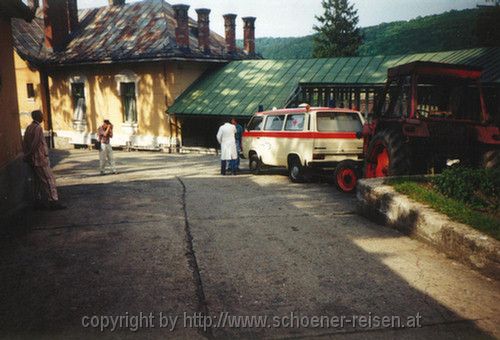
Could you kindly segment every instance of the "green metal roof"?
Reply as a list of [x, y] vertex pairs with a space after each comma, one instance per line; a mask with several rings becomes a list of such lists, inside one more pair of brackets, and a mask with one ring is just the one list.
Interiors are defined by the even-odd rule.
[[169, 112], [179, 115], [201, 115], [248, 116], [253, 114], [257, 109], [259, 104], [263, 105], [265, 109], [284, 106], [300, 83], [352, 85], [375, 85], [385, 83], [387, 68], [414, 61], [431, 61], [479, 66], [484, 68], [482, 81], [486, 83], [500, 83], [500, 47], [494, 48], [482, 48], [452, 51], [403, 55], [341, 58], [277, 60], [255, 60], [233, 61], [221, 68], [202, 77], [184, 92], [169, 109]]

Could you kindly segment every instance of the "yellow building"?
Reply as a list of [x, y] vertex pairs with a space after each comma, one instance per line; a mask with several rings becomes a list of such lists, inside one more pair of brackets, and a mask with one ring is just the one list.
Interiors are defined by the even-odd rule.
[[14, 63], [14, 41], [12, 33], [11, 18], [16, 17], [20, 20], [33, 20], [34, 12], [19, 0], [1, 0], [0, 5], [0, 118], [0, 224], [3, 226], [2, 219], [26, 204], [29, 199], [29, 172], [27, 165], [23, 162], [21, 140], [18, 104], [17, 106], [16, 81]]
[[149, 0], [128, 4], [121, 0], [110, 0], [109, 6], [77, 11], [77, 0], [60, 1], [56, 0], [45, 0], [43, 10], [38, 11], [36, 19], [29, 25], [18, 20], [13, 23], [17, 54], [15, 60], [18, 99], [20, 111], [21, 129], [25, 128], [31, 120], [28, 113], [35, 109], [41, 109], [49, 116], [47, 130], [52, 131], [56, 143], [90, 144], [96, 136], [96, 131], [104, 119], [109, 119], [114, 125], [113, 145], [143, 148], [171, 148], [181, 145], [180, 122], [168, 113], [168, 109], [177, 97], [206, 72], [234, 60], [254, 57], [253, 48], [242, 51], [235, 47], [235, 15], [225, 15], [226, 38], [222, 37], [209, 30], [209, 9], [197, 9], [198, 20], [188, 18], [188, 5], [170, 5], [162, 0]]
[[20, 123], [22, 128], [23, 134], [25, 129], [32, 121], [31, 116], [31, 112], [38, 109], [43, 110], [41, 85], [40, 80], [40, 74], [37, 69], [24, 60], [16, 53], [14, 53], [14, 62], [16, 75], [17, 89], [17, 96], [18, 102]]

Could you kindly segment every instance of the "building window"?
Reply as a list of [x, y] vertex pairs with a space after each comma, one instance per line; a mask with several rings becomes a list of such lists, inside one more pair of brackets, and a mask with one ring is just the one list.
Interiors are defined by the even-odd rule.
[[34, 100], [35, 96], [35, 92], [34, 85], [33, 83], [27, 83], [27, 96], [28, 100]]
[[83, 82], [76, 82], [71, 84], [71, 91], [72, 101], [74, 113], [74, 120], [78, 120], [80, 121], [85, 119], [86, 108], [85, 103], [85, 87]]
[[120, 82], [120, 91], [124, 113], [124, 122], [134, 123], [137, 122], [137, 117], [136, 94], [136, 86], [135, 82]]

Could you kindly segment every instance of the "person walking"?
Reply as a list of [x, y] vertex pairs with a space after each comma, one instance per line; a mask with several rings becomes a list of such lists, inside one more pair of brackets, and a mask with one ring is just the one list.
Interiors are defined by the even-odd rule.
[[114, 174], [117, 174], [113, 153], [112, 147], [109, 140], [113, 137], [113, 126], [108, 119], [104, 120], [102, 126], [98, 130], [98, 140], [100, 144], [99, 154], [100, 166], [100, 174], [103, 175], [105, 174], [106, 162], [110, 165], [112, 170]]
[[229, 169], [232, 175], [236, 175], [235, 165], [235, 161], [237, 157], [236, 140], [235, 142], [236, 127], [232, 124], [230, 122], [226, 122], [220, 127], [216, 136], [218, 141], [221, 146], [221, 174], [225, 175], [229, 160]]
[[[56, 210], [65, 209], [66, 207], [60, 204], [55, 179], [51, 170], [48, 154], [48, 149], [41, 124], [44, 118], [42, 111], [36, 110], [31, 113], [33, 121], [26, 129], [23, 140], [23, 147], [24, 159], [32, 168], [34, 176], [34, 209], [43, 209]], [[47, 203], [44, 202], [46, 198]]]
[[243, 128], [238, 122], [236, 118], [231, 118], [231, 122], [235, 127], [236, 128], [235, 139], [237, 151], [237, 158], [236, 158], [234, 167], [235, 171], [240, 171], [240, 155], [242, 152], [242, 142]]

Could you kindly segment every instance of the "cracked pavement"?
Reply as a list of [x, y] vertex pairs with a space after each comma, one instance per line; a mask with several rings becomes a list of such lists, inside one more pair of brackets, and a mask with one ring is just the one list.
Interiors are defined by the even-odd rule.
[[[98, 176], [98, 152], [84, 150], [54, 151], [54, 169], [62, 201], [68, 206], [68, 210], [52, 212], [27, 210], [14, 221], [0, 228], [0, 338], [7, 338], [256, 338], [378, 338], [382, 339], [461, 338], [499, 338], [499, 284], [446, 257], [427, 245], [369, 221], [355, 213], [355, 196], [339, 193], [334, 187], [323, 183], [291, 184], [282, 171], [272, 171], [260, 176], [244, 175], [220, 177], [218, 158], [208, 155], [172, 155], [148, 152], [115, 152], [119, 175]], [[343, 328], [288, 328], [282, 327], [197, 329], [183, 326], [181, 320], [172, 333], [167, 328], [143, 327], [134, 332], [125, 326], [113, 332], [82, 326], [82, 316], [107, 316], [136, 315], [141, 312], [183, 317], [183, 313], [209, 315], [247, 315], [286, 316], [293, 312], [302, 316], [350, 316], [354, 315], [401, 316], [422, 315], [422, 327], [393, 329], [353, 327], [349, 325]]]

